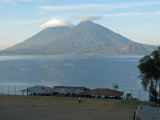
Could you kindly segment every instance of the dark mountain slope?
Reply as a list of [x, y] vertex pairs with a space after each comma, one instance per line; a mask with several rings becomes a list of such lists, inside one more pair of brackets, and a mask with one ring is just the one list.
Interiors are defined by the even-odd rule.
[[68, 31], [71, 28], [67, 27], [49, 27], [51, 28], [47, 28], [38, 33], [32, 37], [26, 40], [25, 41], [15, 45], [16, 46], [11, 47], [5, 50], [8, 51], [13, 51], [17, 52], [15, 51], [19, 52], [19, 50], [23, 50], [21, 51], [27, 50], [25, 51], [29, 50], [27, 51], [37, 50], [41, 47], [46, 45], [47, 44], [51, 41], [53, 41], [61, 35], [65, 33], [64, 32]]

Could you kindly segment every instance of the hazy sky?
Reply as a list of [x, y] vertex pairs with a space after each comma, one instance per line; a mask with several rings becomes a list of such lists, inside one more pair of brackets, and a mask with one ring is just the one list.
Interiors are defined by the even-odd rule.
[[34, 35], [43, 29], [47, 27], [54, 26], [67, 26], [76, 25], [80, 22], [84, 20], [91, 20], [96, 23], [100, 24], [136, 42], [154, 45], [160, 45], [160, 0], [78, 0], [20, 0], [0, 0], [0, 49], [4, 49], [27, 39]]

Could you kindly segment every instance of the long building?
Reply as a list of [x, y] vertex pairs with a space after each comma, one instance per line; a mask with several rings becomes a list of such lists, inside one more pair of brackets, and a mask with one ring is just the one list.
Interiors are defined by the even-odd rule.
[[54, 86], [52, 90], [52, 93], [55, 94], [69, 95], [81, 95], [85, 94], [86, 90], [87, 91], [91, 89], [84, 87], [80, 87], [66, 86]]
[[90, 97], [94, 97], [99, 98], [99, 97], [104, 98], [122, 98], [122, 97], [124, 93], [124, 92], [119, 91], [106, 88], [98, 88], [96, 89], [90, 90], [85, 93], [86, 96]]

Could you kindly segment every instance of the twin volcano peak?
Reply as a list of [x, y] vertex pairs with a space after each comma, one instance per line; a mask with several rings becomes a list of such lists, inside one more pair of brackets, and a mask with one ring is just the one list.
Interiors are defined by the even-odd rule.
[[[137, 43], [130, 40], [112, 31], [107, 28], [95, 23], [91, 21], [83, 21], [77, 25], [71, 28], [72, 27], [53, 27], [47, 28], [21, 43], [15, 45], [7, 49], [0, 52], [2, 54], [54, 54], [103, 54], [107, 55], [118, 54], [145, 54], [149, 52], [155, 47], [151, 46], [150, 46]], [[133, 45], [134, 47], [135, 48], [140, 48], [136, 50], [134, 49], [133, 50]], [[128, 48], [132, 46], [132, 49]]]
[[85, 20], [87, 21], [83, 21], [78, 24], [78, 26], [82, 26], [87, 27], [88, 26], [97, 25], [97, 24], [89, 20]]

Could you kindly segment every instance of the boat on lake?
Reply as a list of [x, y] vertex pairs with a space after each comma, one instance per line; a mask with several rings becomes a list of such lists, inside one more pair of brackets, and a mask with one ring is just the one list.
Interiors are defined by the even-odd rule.
[[118, 88], [118, 84], [117, 83], [113, 83], [112, 86], [116, 88]]

